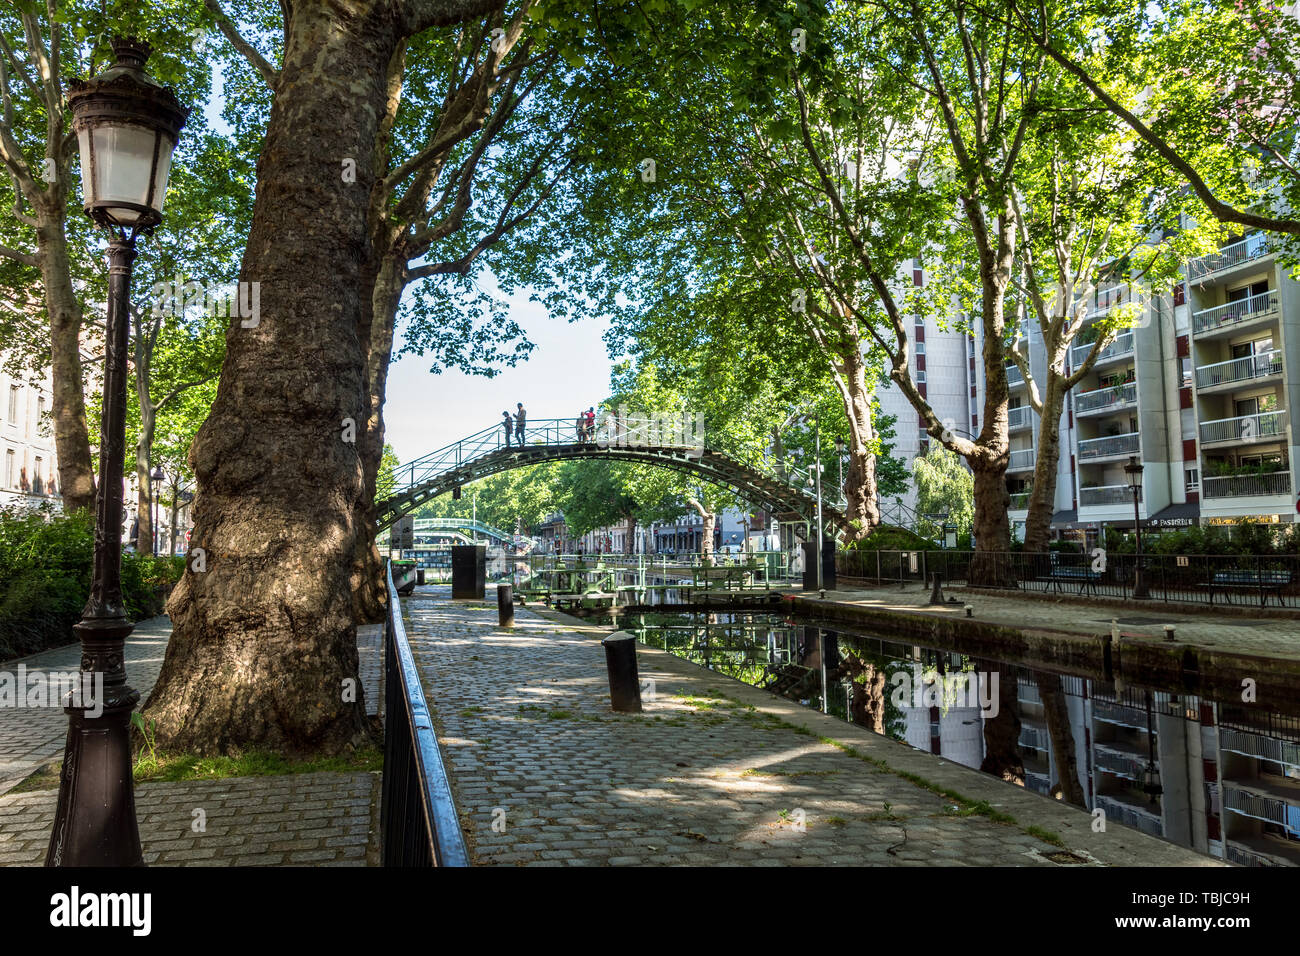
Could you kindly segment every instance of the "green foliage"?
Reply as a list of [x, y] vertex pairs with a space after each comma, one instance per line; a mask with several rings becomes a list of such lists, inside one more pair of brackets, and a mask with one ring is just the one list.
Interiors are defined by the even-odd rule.
[[[974, 502], [974, 479], [958, 455], [935, 443], [924, 456], [917, 457], [912, 464], [918, 493], [916, 510], [919, 516], [919, 530], [923, 533], [941, 536], [943, 523], [956, 525], [959, 536], [968, 534], [973, 524]], [[942, 522], [924, 518], [927, 513], [947, 513], [947, 518]]]
[[[74, 641], [72, 627], [78, 620], [89, 596], [93, 565], [94, 530], [92, 517], [85, 513], [58, 516], [47, 509], [34, 512], [0, 508], [0, 660], [20, 656]], [[184, 570], [183, 558], [162, 558], [126, 553], [122, 561], [123, 601], [132, 620], [161, 613], [161, 597], [180, 577]]]
[[871, 534], [857, 542], [851, 549], [861, 551], [911, 551], [915, 550], [924, 551], [941, 550], [939, 542], [925, 537], [905, 528], [889, 525], [880, 525]]

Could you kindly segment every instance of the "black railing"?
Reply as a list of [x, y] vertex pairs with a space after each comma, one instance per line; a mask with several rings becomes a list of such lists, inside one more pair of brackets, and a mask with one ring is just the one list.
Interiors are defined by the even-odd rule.
[[400, 602], [395, 589], [390, 566], [387, 575], [389, 609], [385, 624], [384, 655], [384, 750], [380, 822], [382, 865], [405, 867], [438, 866], [469, 866], [469, 860], [445, 767], [412, 652], [404, 629]]
[[[1031, 592], [1126, 599], [1141, 598], [1170, 603], [1300, 608], [1300, 555], [1198, 555], [1144, 554], [1139, 568], [1136, 554], [1097, 551], [1084, 553], [1051, 552], [1039, 553], [1013, 552], [981, 556], [983, 579], [1003, 588]], [[883, 585], [927, 582], [931, 573], [941, 572], [945, 583], [960, 586], [970, 584], [971, 551], [850, 551], [837, 553], [837, 576]]]

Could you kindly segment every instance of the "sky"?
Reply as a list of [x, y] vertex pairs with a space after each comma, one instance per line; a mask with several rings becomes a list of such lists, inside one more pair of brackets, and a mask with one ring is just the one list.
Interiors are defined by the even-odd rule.
[[[395, 358], [390, 368], [385, 409], [386, 440], [401, 462], [413, 460], [500, 421], [501, 411], [515, 412], [515, 404], [523, 401], [529, 420], [549, 418], [575, 419], [578, 412], [598, 403], [608, 395], [611, 365], [603, 340], [608, 321], [571, 323], [550, 318], [541, 304], [528, 301], [529, 289], [509, 298], [511, 317], [536, 346], [528, 359], [490, 379], [453, 370], [432, 374], [429, 359], [411, 355], [397, 356], [402, 340], [394, 342]], [[229, 136], [231, 130], [220, 115], [223, 104], [221, 72], [214, 70], [212, 96], [203, 109], [209, 127]], [[496, 285], [488, 276], [486, 286]]]
[[609, 325], [605, 320], [572, 323], [549, 317], [541, 304], [528, 301], [527, 291], [509, 298], [511, 316], [536, 346], [529, 358], [489, 379], [452, 370], [431, 374], [428, 359], [410, 355], [396, 357], [390, 368], [385, 409], [386, 439], [402, 462], [417, 458], [500, 421], [502, 411], [515, 412], [516, 402], [523, 402], [529, 421], [551, 418], [569, 419], [608, 396], [611, 364], [602, 338]]

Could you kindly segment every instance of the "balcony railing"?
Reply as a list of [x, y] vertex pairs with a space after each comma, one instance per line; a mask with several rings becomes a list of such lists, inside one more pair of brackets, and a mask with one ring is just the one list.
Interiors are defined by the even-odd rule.
[[1130, 382], [1119, 385], [1105, 387], [1075, 394], [1074, 407], [1076, 414], [1088, 414], [1110, 409], [1122, 408], [1136, 403], [1136, 382]]
[[1278, 308], [1278, 290], [1272, 290], [1194, 313], [1193, 318], [1193, 330], [1197, 334], [1264, 317], [1276, 312]]
[[1281, 800], [1242, 790], [1230, 785], [1225, 785], [1222, 792], [1224, 807], [1253, 818], [1284, 825], [1289, 823], [1289, 804]]
[[1006, 368], [1006, 374], [1008, 387], [1014, 387], [1024, 384], [1024, 377], [1018, 366], [1013, 365]]
[[[1134, 351], [1134, 337], [1132, 331], [1126, 331], [1116, 336], [1115, 340], [1103, 348], [1098, 357], [1098, 363], [1130, 354]], [[1072, 348], [1072, 364], [1074, 368], [1080, 367], [1087, 358], [1093, 346], [1093, 342], [1077, 345]]]
[[1196, 279], [1267, 255], [1269, 251], [1266, 236], [1262, 233], [1256, 233], [1199, 259], [1191, 260], [1188, 264], [1188, 278]]
[[1270, 474], [1214, 477], [1202, 477], [1202, 499], [1261, 496], [1291, 495], [1291, 477], [1289, 471], [1278, 471]]
[[1031, 448], [1015, 450], [1010, 452], [1007, 471], [1011, 471], [1034, 469], [1036, 462], [1036, 448]]
[[1010, 494], [1010, 501], [1009, 510], [1015, 511], [1018, 510], [1024, 510], [1028, 508], [1031, 492], [1019, 492]]
[[1163, 836], [1163, 826], [1158, 808], [1148, 809], [1139, 809], [1133, 805], [1103, 794], [1096, 797], [1095, 804], [1105, 810], [1108, 818], [1139, 830], [1153, 836]]
[[1283, 358], [1280, 350], [1272, 350], [1253, 355], [1198, 367], [1196, 371], [1196, 386], [1201, 389], [1227, 384], [1246, 381], [1281, 374], [1283, 370]]
[[1098, 459], [1116, 456], [1137, 454], [1139, 450], [1139, 432], [1130, 433], [1085, 440], [1078, 442], [1078, 460]]
[[1230, 442], [1250, 442], [1272, 438], [1285, 437], [1286, 433], [1287, 415], [1286, 411], [1271, 411], [1255, 414], [1205, 422], [1200, 425], [1200, 439], [1203, 444]]
[[1219, 739], [1221, 749], [1243, 754], [1279, 763], [1300, 767], [1300, 744], [1275, 738], [1220, 728]]
[[[1079, 506], [1098, 506], [1124, 504], [1132, 505], [1133, 499], [1133, 490], [1129, 485], [1117, 485], [1086, 487], [1079, 490]], [[1142, 498], [1141, 489], [1138, 489], [1138, 501]]]
[[1095, 751], [1095, 765], [1100, 769], [1117, 775], [1136, 780], [1141, 779], [1145, 768], [1145, 763], [1129, 755], [1104, 750], [1099, 746]]
[[1008, 412], [1008, 425], [1009, 429], [1017, 429], [1028, 426], [1032, 423], [1032, 408], [1026, 405], [1010, 408]]

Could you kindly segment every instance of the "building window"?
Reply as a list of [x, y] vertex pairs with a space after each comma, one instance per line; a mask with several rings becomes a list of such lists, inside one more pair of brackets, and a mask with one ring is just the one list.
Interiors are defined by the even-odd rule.
[[1199, 491], [1200, 485], [1199, 468], [1190, 468], [1185, 470], [1185, 491], [1190, 492]]
[[1181, 388], [1190, 388], [1192, 383], [1192, 361], [1189, 355], [1181, 358]]
[[1173, 298], [1173, 304], [1177, 306], [1185, 304], [1186, 299], [1185, 284], [1180, 282], [1174, 287]]
[[33, 487], [38, 493], [43, 492], [43, 461], [40, 456], [36, 456], [34, 460], [33, 473]]
[[926, 372], [922, 370], [916, 373], [916, 384], [926, 384]]
[[4, 487], [11, 488], [15, 487], [16, 461], [15, 451], [9, 449], [6, 454], [4, 481]]
[[920, 341], [916, 343], [916, 355], [925, 355], [925, 341]]
[[19, 385], [10, 385], [8, 412], [7, 418], [12, 422], [16, 422], [18, 418], [18, 401]]

